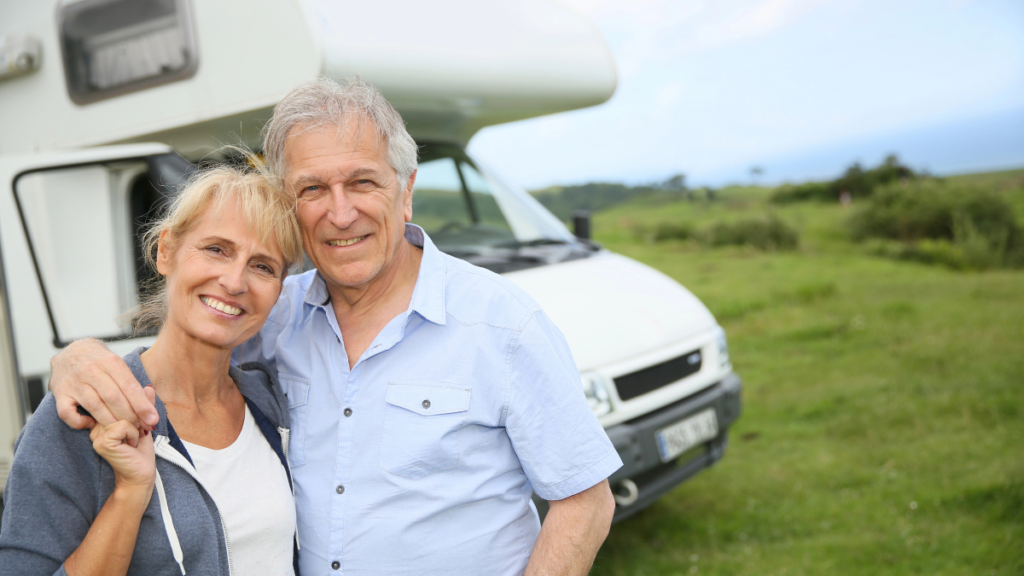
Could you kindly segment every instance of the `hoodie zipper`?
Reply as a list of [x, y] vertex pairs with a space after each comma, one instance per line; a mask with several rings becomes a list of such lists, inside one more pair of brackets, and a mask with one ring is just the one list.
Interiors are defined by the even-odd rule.
[[[291, 480], [290, 485], [293, 498], [293, 505], [295, 502], [295, 478], [290, 465], [289, 451], [290, 433], [290, 428], [276, 427], [282, 442], [282, 450], [285, 458], [285, 462], [288, 469], [288, 474]], [[298, 531], [298, 520], [296, 515], [295, 537], [296, 549], [301, 551], [301, 546]]]
[[[169, 445], [169, 441], [166, 436], [155, 436], [155, 452], [163, 459], [177, 466], [186, 472], [212, 500], [212, 495], [199, 478], [194, 469], [184, 458], [179, 452]], [[217, 509], [216, 512], [220, 521], [225, 542], [229, 572], [229, 576], [233, 576], [234, 572], [233, 567], [233, 561], [231, 553], [231, 546], [226, 525], [222, 515]]]

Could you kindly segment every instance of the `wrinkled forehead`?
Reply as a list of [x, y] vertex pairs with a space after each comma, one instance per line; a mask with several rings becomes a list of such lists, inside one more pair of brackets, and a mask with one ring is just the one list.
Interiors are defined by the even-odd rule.
[[364, 114], [352, 112], [344, 114], [339, 118], [326, 118], [297, 124], [290, 129], [284, 143], [283, 156], [285, 173], [287, 174], [297, 165], [301, 165], [306, 160], [331, 153], [362, 153], [372, 156], [388, 164], [386, 138], [380, 132], [372, 120]]

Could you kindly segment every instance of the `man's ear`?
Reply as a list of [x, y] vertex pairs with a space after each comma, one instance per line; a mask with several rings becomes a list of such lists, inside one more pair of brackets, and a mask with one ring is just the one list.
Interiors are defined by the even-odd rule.
[[411, 222], [413, 213], [412, 206], [412, 200], [414, 184], [418, 170], [412, 173], [408, 179], [407, 182], [403, 200], [404, 205], [405, 221], [407, 222]]
[[169, 230], [163, 230], [160, 234], [158, 241], [156, 262], [157, 270], [162, 276], [166, 276], [170, 273], [172, 248], [171, 243], [171, 236]]

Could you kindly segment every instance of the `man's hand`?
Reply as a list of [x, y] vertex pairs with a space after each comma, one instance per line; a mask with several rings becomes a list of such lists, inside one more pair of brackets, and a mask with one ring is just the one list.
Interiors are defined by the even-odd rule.
[[615, 508], [615, 503], [607, 479], [583, 492], [562, 500], [552, 501], [526, 570], [525, 576], [584, 576], [589, 572], [598, 551], [607, 536]]
[[[155, 405], [154, 393], [149, 386], [145, 392], [122, 359], [105, 347], [99, 340], [85, 339], [72, 343], [51, 359], [51, 375], [48, 388], [54, 394], [59, 417], [73, 429], [90, 428], [97, 422], [107, 427], [122, 419], [144, 430], [152, 430], [160, 420]], [[92, 417], [79, 414], [79, 406], [88, 411]]]

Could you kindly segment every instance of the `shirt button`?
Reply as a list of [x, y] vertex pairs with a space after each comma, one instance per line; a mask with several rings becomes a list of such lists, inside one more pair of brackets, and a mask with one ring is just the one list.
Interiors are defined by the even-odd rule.
[[340, 562], [336, 561], [331, 562], [331, 566], [333, 570], [337, 570], [340, 569]]
[[344, 493], [345, 489], [343, 485], [339, 485], [336, 487], [336, 491], [339, 495]]
[[422, 403], [423, 408], [426, 409], [430, 408], [431, 404], [432, 403], [428, 400], [430, 399], [425, 399]]
[[349, 417], [351, 416], [353, 411], [352, 410], [351, 408], [345, 408], [343, 412], [344, 414], [344, 416]]

